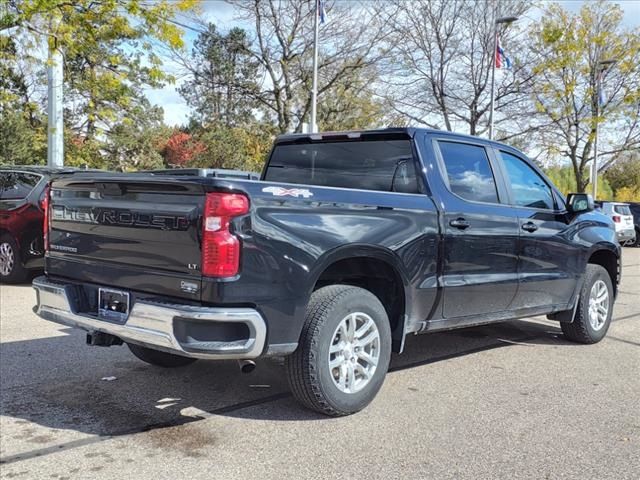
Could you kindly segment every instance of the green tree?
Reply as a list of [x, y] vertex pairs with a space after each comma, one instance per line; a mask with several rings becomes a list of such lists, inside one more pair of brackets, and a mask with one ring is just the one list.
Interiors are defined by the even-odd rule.
[[0, 108], [0, 164], [12, 164], [17, 165], [42, 164], [46, 163], [46, 150], [47, 146], [46, 129], [42, 124], [32, 125], [24, 111], [18, 109], [14, 110], [3, 105]]
[[[577, 186], [575, 177], [572, 166], [567, 165], [565, 166], [555, 166], [545, 169], [545, 172], [555, 185], [565, 196], [570, 193], [577, 192]], [[598, 200], [610, 200], [614, 199], [614, 192], [611, 186], [603, 176], [598, 176]]]
[[[48, 37], [68, 55], [75, 55], [90, 50], [106, 38], [125, 38], [136, 40], [156, 38], [174, 47], [182, 46], [182, 32], [171, 20], [176, 13], [191, 10], [198, 4], [197, 0], [158, 0], [151, 2], [140, 0], [111, 0], [107, 1], [81, 0], [4, 0], [4, 6], [0, 13], [0, 32], [10, 31], [11, 37], [3, 36], [3, 43], [9, 38], [19, 36], [27, 46], [38, 44], [43, 37]], [[147, 51], [152, 50], [152, 45], [148, 41], [140, 46]]]
[[171, 128], [167, 127], [162, 121], [163, 113], [161, 107], [152, 107], [146, 105], [142, 108], [146, 112], [144, 116], [140, 115], [135, 123], [126, 118], [113, 127], [108, 137], [101, 147], [108, 168], [123, 171], [160, 168], [164, 168], [164, 160], [162, 156], [162, 152], [172, 132]]
[[187, 166], [203, 168], [222, 168], [237, 169], [260, 172], [272, 144], [275, 128], [268, 124], [250, 124], [244, 127], [230, 127], [221, 123], [209, 125], [205, 128], [199, 128], [191, 131], [195, 138], [204, 144], [206, 149], [195, 157]]
[[615, 195], [615, 200], [623, 202], [640, 202], [640, 187], [623, 187], [618, 190]]
[[34, 92], [24, 68], [27, 64], [18, 62], [17, 55], [17, 47], [14, 39], [10, 38], [0, 44], [0, 164], [21, 164], [44, 163], [46, 159], [46, 120], [41, 113], [39, 104], [34, 98]]
[[[539, 60], [534, 68], [534, 98], [539, 121], [546, 125], [539, 139], [541, 145], [551, 154], [558, 152], [570, 160], [578, 191], [585, 191], [588, 181], [588, 168], [593, 159], [596, 130], [599, 126], [599, 166], [601, 171], [616, 161], [623, 152], [640, 148], [640, 30], [627, 31], [622, 28], [622, 9], [616, 4], [601, 0], [585, 3], [578, 14], [572, 15], [557, 4], [551, 4], [545, 11], [541, 21], [532, 31], [532, 47]], [[599, 79], [603, 85], [605, 99], [601, 106], [596, 97], [596, 85]], [[616, 65], [604, 70], [601, 61], [615, 59]]]
[[565, 195], [569, 193], [576, 192], [576, 183], [572, 168], [569, 166], [553, 166], [545, 169], [545, 172], [559, 190]]
[[[90, 0], [6, 0], [0, 12], [0, 46], [4, 51], [13, 47], [14, 55], [8, 60], [9, 68], [16, 71], [20, 58], [27, 58], [30, 51], [41, 45], [43, 40], [48, 39], [50, 45], [63, 52], [65, 79], [65, 127], [71, 131], [65, 132], [69, 164], [114, 165], [124, 169], [127, 161], [119, 152], [126, 151], [131, 152], [131, 134], [158, 117], [157, 113], [145, 98], [143, 89], [159, 87], [173, 79], [163, 68], [157, 52], [159, 42], [177, 50], [183, 46], [182, 31], [172, 20], [174, 14], [195, 8], [197, 0], [161, 0], [150, 2], [139, 0], [112, 0], [101, 2]], [[18, 98], [23, 113], [31, 109], [29, 120], [33, 125], [35, 117], [42, 127], [46, 122], [41, 103], [34, 110], [26, 99]], [[156, 155], [153, 161], [149, 160], [150, 150], [144, 157], [130, 157], [132, 165], [157, 164], [161, 159]], [[15, 109], [4, 99], [7, 88], [1, 83], [2, 110]], [[43, 70], [47, 63], [42, 58], [33, 58]], [[87, 159], [88, 154], [108, 157], [103, 162], [101, 158]]]
[[640, 201], [640, 152], [636, 150], [632, 152], [628, 152], [603, 174], [614, 191], [615, 199], [621, 201]]
[[108, 135], [112, 127], [127, 119], [132, 123], [137, 123], [140, 118], [148, 116], [148, 103], [144, 94], [144, 89], [161, 87], [163, 81], [168, 79], [167, 75], [161, 72], [158, 65], [146, 65], [142, 52], [126, 52], [130, 47], [130, 43], [122, 38], [103, 38], [94, 45], [75, 54], [65, 55], [65, 120], [68, 126], [73, 129], [76, 135], [82, 135], [89, 141], [97, 135]]
[[205, 32], [200, 33], [189, 56], [182, 55], [179, 51], [176, 57], [190, 75], [179, 89], [181, 95], [194, 110], [193, 118], [204, 124], [222, 122], [229, 126], [236, 126], [247, 123], [253, 116], [253, 112], [258, 106], [257, 102], [251, 98], [258, 92], [257, 75], [259, 65], [249, 50], [250, 44], [246, 31], [240, 28], [233, 28], [226, 34], [220, 33], [214, 24], [208, 23]]
[[612, 187], [616, 191], [624, 187], [640, 188], [640, 154], [639, 150], [634, 152], [628, 152], [618, 161], [607, 170], [604, 175]]
[[103, 143], [96, 139], [87, 139], [81, 136], [74, 134], [72, 130], [66, 129], [64, 133], [64, 141], [65, 165], [73, 167], [90, 168], [103, 169], [109, 167], [101, 149]]

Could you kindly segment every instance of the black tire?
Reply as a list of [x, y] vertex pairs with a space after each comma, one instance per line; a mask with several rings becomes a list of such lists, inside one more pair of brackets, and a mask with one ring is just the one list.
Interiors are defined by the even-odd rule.
[[[388, 317], [385, 309], [377, 297], [365, 289], [346, 285], [333, 285], [319, 289], [312, 294], [306, 313], [305, 321], [297, 350], [285, 359], [285, 366], [291, 390], [295, 398], [307, 408], [329, 416], [344, 416], [360, 411], [372, 401], [383, 384], [388, 369], [391, 352], [391, 331]], [[350, 313], [361, 312], [369, 316], [374, 322], [379, 334], [379, 358], [376, 368], [367, 384], [359, 391], [352, 393], [342, 392], [335, 383], [329, 365], [329, 350], [339, 325]]]
[[11, 256], [11, 263], [7, 273], [0, 268], [0, 277], [1, 283], [21, 283], [26, 281], [28, 277], [28, 270], [23, 267], [20, 256], [20, 252], [17, 243], [13, 237], [7, 234], [0, 236], [0, 249], [9, 249], [7, 251]]
[[638, 247], [640, 247], [640, 229], [636, 229], [636, 236], [635, 241], [633, 244], [633, 246]]
[[127, 345], [132, 353], [141, 360], [152, 365], [167, 368], [183, 367], [193, 363], [198, 359], [185, 357], [152, 349], [129, 343]]
[[[596, 343], [604, 338], [610, 326], [614, 302], [613, 288], [610, 276], [606, 270], [600, 265], [588, 264], [586, 268], [585, 276], [585, 280], [581, 290], [577, 308], [573, 322], [569, 323], [561, 323], [562, 330], [565, 337], [572, 341], [585, 344], [591, 344]], [[602, 327], [597, 330], [592, 326], [589, 320], [589, 300], [591, 291], [594, 284], [601, 279], [607, 287], [609, 299], [609, 304], [606, 318]]]

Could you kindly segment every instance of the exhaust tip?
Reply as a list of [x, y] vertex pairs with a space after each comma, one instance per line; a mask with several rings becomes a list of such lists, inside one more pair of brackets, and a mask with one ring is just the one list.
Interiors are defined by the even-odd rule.
[[255, 362], [251, 360], [238, 360], [240, 371], [245, 374], [251, 373], [255, 370], [256, 366]]

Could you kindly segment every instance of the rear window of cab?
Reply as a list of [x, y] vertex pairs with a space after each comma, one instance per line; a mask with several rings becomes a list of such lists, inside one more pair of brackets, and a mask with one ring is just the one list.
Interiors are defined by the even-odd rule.
[[408, 193], [418, 193], [417, 177], [411, 141], [407, 139], [387, 140], [378, 140], [340, 141], [276, 145], [268, 164], [264, 179], [266, 181], [334, 187]]

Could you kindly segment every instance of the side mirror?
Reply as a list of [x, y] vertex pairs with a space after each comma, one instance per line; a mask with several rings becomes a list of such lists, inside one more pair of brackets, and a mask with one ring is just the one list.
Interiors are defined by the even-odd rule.
[[594, 210], [594, 202], [592, 196], [588, 194], [584, 193], [570, 193], [567, 198], [567, 210], [571, 213], [579, 213], [586, 212]]

